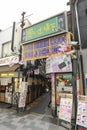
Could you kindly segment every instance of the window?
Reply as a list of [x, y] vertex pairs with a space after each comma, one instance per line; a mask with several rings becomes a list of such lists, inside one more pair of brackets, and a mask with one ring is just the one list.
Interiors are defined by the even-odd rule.
[[9, 41], [8, 43], [4, 43], [2, 46], [2, 57], [5, 57], [10, 55], [11, 53], [11, 43]]

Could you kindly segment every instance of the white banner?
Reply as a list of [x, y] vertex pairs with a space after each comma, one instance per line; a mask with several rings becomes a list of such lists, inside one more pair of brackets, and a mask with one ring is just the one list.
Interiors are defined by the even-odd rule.
[[28, 83], [26, 82], [22, 82], [22, 92], [20, 93], [19, 104], [19, 108], [24, 107], [25, 107], [26, 100], [27, 94], [27, 89]]

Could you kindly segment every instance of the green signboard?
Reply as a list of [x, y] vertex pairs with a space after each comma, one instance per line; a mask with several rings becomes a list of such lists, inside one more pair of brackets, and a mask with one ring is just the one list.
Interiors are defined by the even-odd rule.
[[24, 31], [23, 29], [24, 33], [23, 31], [24, 35], [26, 34], [24, 41], [30, 41], [30, 40], [38, 38], [44, 36], [51, 34], [57, 31], [58, 29], [57, 30], [57, 25], [58, 21], [57, 23], [57, 17], [54, 17], [54, 18], [47, 20], [38, 24], [37, 24], [25, 29]]
[[56, 33], [60, 32], [64, 30], [66, 30], [65, 13], [62, 13], [62, 14], [55, 16], [43, 21], [28, 27], [28, 28], [23, 29], [22, 36], [22, 42], [26, 42], [29, 41], [29, 42], [33, 40], [35, 40], [39, 38], [42, 38], [46, 36], [46, 37]]

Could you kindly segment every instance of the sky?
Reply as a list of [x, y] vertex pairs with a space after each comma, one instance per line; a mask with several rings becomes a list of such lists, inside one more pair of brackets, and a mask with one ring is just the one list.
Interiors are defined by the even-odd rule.
[[2, 0], [2, 2], [0, 4], [0, 29], [3, 30], [13, 25], [13, 22], [20, 22], [22, 17], [21, 15], [23, 11], [26, 12], [25, 17], [33, 24], [37, 23], [50, 17], [60, 13], [64, 11], [68, 11], [69, 10], [69, 6], [67, 6], [67, 2], [69, 2], [69, 0]]

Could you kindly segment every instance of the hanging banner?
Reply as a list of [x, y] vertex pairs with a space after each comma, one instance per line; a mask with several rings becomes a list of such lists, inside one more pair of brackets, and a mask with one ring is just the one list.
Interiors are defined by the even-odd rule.
[[51, 80], [52, 86], [51, 84], [52, 90], [52, 96], [51, 94], [52, 98], [51, 96], [52, 100], [52, 110], [55, 110], [55, 74], [51, 74]]
[[79, 96], [78, 97], [78, 102], [77, 115], [76, 124], [80, 126], [82, 126], [86, 128], [87, 128], [87, 96], [81, 95]]

